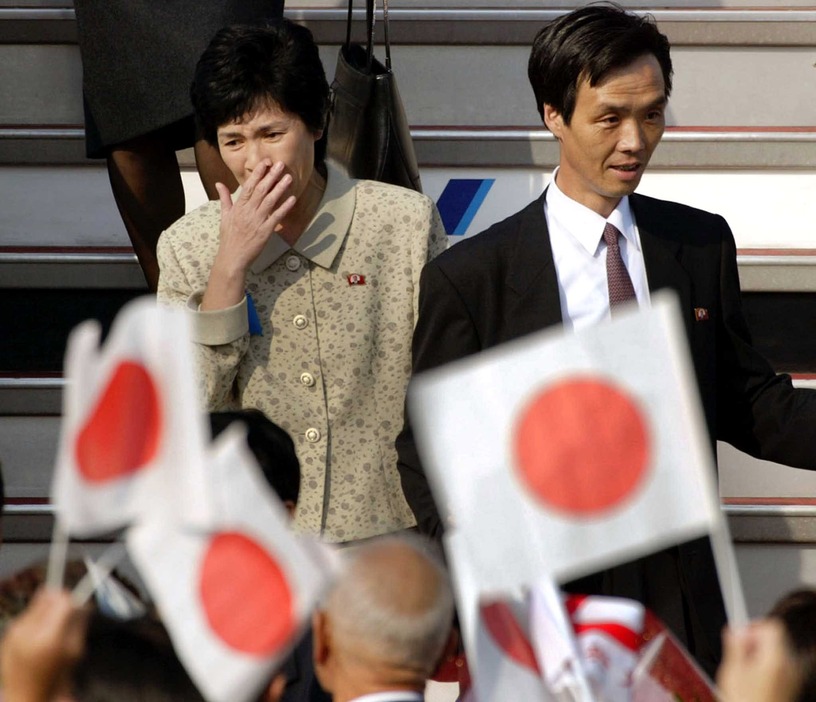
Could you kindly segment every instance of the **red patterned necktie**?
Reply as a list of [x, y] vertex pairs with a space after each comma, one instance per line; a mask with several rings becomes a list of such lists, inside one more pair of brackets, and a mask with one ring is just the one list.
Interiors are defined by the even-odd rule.
[[617, 305], [636, 299], [635, 293], [631, 279], [622, 259], [618, 239], [623, 235], [613, 224], [607, 222], [603, 232], [603, 238], [607, 245], [607, 255], [606, 262], [610, 310]]

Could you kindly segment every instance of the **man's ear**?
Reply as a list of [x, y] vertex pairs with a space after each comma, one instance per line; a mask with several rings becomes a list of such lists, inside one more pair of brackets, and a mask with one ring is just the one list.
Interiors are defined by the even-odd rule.
[[325, 612], [319, 610], [315, 610], [312, 616], [313, 654], [313, 659], [316, 666], [325, 664], [329, 656], [331, 646], [330, 639], [329, 624]]
[[331, 694], [333, 690], [333, 657], [330, 622], [325, 612], [316, 609], [312, 616], [312, 638], [314, 673], [322, 688]]
[[285, 689], [287, 680], [285, 673], [281, 672], [274, 677], [266, 690], [262, 698], [262, 702], [279, 702]]
[[564, 126], [563, 115], [554, 107], [545, 103], [543, 106], [543, 110], [544, 124], [557, 139], [560, 139]]

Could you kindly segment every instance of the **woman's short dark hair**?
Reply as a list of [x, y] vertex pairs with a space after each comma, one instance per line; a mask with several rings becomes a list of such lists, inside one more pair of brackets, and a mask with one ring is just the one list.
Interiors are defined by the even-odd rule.
[[545, 103], [558, 110], [566, 125], [570, 122], [575, 106], [579, 81], [588, 80], [590, 86], [595, 86], [609, 71], [627, 66], [643, 55], [653, 54], [661, 67], [667, 99], [671, 91], [672, 68], [669, 40], [657, 28], [652, 17], [632, 14], [611, 3], [588, 5], [563, 16], [544, 27], [535, 37], [528, 65], [528, 76], [534, 92], [538, 110], [543, 120]]
[[[317, 47], [309, 30], [286, 19], [279, 19], [264, 27], [237, 25], [222, 28], [214, 37], [198, 61], [191, 90], [191, 99], [203, 139], [217, 147], [217, 129], [223, 125], [239, 120], [271, 102], [285, 112], [298, 116], [309, 129], [316, 132], [324, 128], [329, 102], [329, 88]], [[322, 162], [325, 152], [316, 144], [315, 162]]]
[[213, 439], [234, 422], [242, 422], [247, 428], [247, 444], [257, 461], [268, 484], [275, 492], [281, 501], [297, 504], [300, 486], [300, 465], [293, 440], [285, 430], [267, 418], [262, 411], [252, 408], [242, 410], [213, 412], [209, 416], [211, 431]]
[[808, 589], [793, 590], [775, 603], [768, 616], [782, 621], [792, 650], [799, 665], [802, 675], [802, 685], [798, 694], [795, 698], [796, 702], [813, 702], [816, 698], [816, 590]]

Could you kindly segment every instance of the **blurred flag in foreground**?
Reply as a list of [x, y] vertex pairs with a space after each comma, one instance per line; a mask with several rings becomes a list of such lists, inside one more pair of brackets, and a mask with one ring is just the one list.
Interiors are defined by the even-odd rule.
[[180, 658], [203, 695], [212, 702], [248, 702], [254, 699], [298, 640], [315, 603], [328, 584], [331, 573], [324, 556], [291, 532], [287, 512], [270, 490], [248, 449], [242, 426], [228, 428], [218, 439], [211, 457], [209, 479], [218, 497], [213, 525], [205, 530], [187, 527], [168, 516], [132, 527], [127, 534], [128, 549], [156, 604]]
[[684, 334], [673, 297], [666, 293], [653, 296], [652, 307], [566, 336], [560, 329], [541, 332], [417, 376], [409, 392], [409, 408], [424, 466], [441, 512], [468, 545], [474, 575], [481, 592], [510, 592], [533, 583], [546, 574], [562, 583], [703, 535], [710, 535], [729, 614], [743, 620], [745, 609], [727, 529], [719, 504], [714, 468]]
[[187, 317], [182, 312], [157, 306], [153, 298], [142, 298], [128, 304], [117, 317], [106, 343], [100, 348], [101, 327], [96, 321], [87, 321], [76, 328], [69, 337], [65, 363], [65, 385], [61, 435], [51, 496], [61, 528], [73, 535], [85, 537], [117, 529], [154, 510], [171, 510], [179, 519], [205, 525], [210, 517], [204, 468], [204, 452], [208, 434], [199, 405], [191, 359]]

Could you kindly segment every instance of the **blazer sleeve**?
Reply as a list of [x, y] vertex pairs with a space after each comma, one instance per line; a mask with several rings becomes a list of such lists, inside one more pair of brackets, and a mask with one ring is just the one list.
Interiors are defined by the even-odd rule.
[[[459, 290], [436, 261], [432, 261], [424, 267], [420, 278], [419, 311], [412, 343], [412, 370], [414, 375], [482, 350], [476, 326]], [[411, 427], [409, 413], [406, 406], [404, 426], [396, 441], [398, 457], [398, 468], [405, 497], [415, 516], [420, 531], [435, 538], [441, 537], [444, 529], [438, 506], [435, 501], [421, 463]]]
[[793, 387], [790, 376], [776, 373], [765, 358], [755, 349], [743, 311], [737, 268], [735, 243], [728, 225], [721, 219], [723, 229], [720, 266], [721, 322], [718, 329], [717, 375], [718, 379], [717, 437], [756, 457], [799, 468], [816, 470], [816, 391]]
[[[186, 309], [191, 321], [192, 349], [196, 367], [196, 375], [202, 402], [208, 410], [234, 409], [235, 405], [233, 386], [241, 362], [245, 355], [249, 345], [246, 298], [232, 308], [213, 312], [202, 312], [198, 310], [205, 287], [203, 280], [191, 281], [184, 264], [177, 253], [174, 237], [166, 232], [158, 239], [157, 254], [160, 270], [157, 297], [159, 303]], [[200, 272], [200, 265], [194, 269]]]

